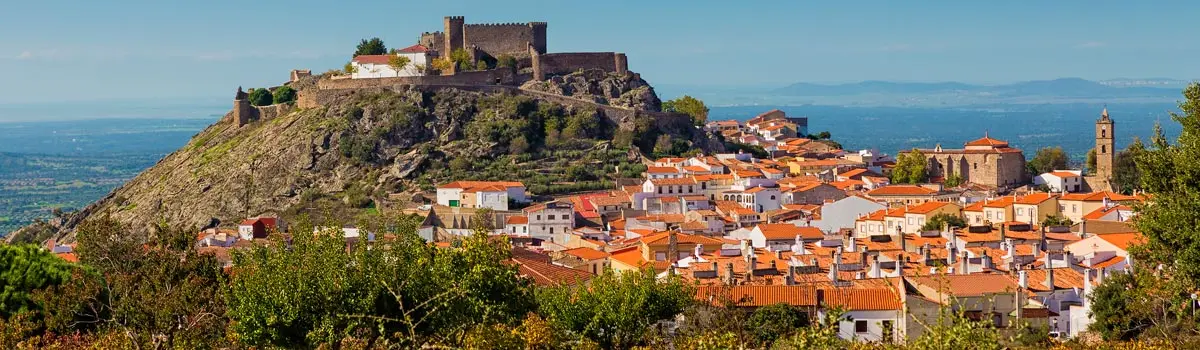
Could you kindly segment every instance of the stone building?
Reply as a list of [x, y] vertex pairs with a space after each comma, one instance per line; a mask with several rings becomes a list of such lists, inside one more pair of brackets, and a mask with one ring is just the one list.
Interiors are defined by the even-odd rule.
[[547, 47], [546, 42], [547, 22], [509, 23], [467, 24], [463, 16], [448, 16], [443, 19], [444, 31], [423, 33], [420, 37], [419, 44], [429, 48], [444, 56], [449, 54], [457, 49], [465, 49], [473, 56], [480, 54], [495, 58], [504, 55], [516, 57], [528, 57], [530, 53], [530, 48], [539, 53], [546, 53]]
[[931, 177], [940, 177], [947, 179], [958, 175], [965, 182], [991, 186], [998, 188], [1013, 187], [1026, 183], [1026, 170], [1025, 157], [1020, 149], [1009, 147], [1008, 142], [991, 138], [986, 133], [983, 138], [967, 142], [962, 149], [943, 149], [939, 144], [933, 149], [921, 149], [928, 162], [927, 170]]
[[1110, 182], [1113, 178], [1115, 156], [1116, 152], [1114, 140], [1115, 136], [1115, 123], [1109, 116], [1106, 107], [1102, 112], [1100, 117], [1095, 124], [1095, 139], [1096, 165], [1092, 175], [1084, 178], [1084, 182], [1091, 191], [1110, 191], [1114, 189]]

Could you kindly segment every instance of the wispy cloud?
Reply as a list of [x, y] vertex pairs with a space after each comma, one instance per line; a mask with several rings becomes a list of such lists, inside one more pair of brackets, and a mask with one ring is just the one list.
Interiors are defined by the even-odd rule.
[[882, 46], [877, 50], [885, 52], [900, 52], [911, 51], [915, 48], [913, 45], [905, 43], [897, 43], [893, 44], [890, 44]]
[[1074, 46], [1074, 48], [1080, 49], [1097, 48], [1104, 47], [1108, 45], [1104, 42], [1098, 41], [1089, 41], [1081, 43]]
[[15, 58], [21, 60], [25, 60], [34, 58], [34, 54], [30, 51], [24, 51], [19, 54], [19, 55], [15, 56]]

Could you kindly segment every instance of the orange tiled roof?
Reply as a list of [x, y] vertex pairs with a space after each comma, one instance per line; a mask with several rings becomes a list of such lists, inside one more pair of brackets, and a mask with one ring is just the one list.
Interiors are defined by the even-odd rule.
[[820, 239], [824, 237], [824, 233], [819, 228], [813, 227], [801, 227], [791, 224], [760, 224], [756, 226], [762, 233], [767, 240], [780, 240], [793, 239], [798, 235], [805, 239]]
[[1115, 265], [1121, 262], [1125, 261], [1125, 258], [1121, 256], [1116, 256], [1114, 257], [1099, 263], [1093, 264], [1092, 269], [1102, 269], [1110, 267]]
[[927, 195], [936, 194], [937, 191], [921, 186], [911, 185], [891, 185], [869, 191], [866, 195], [873, 196], [886, 196], [893, 195], [902, 196]]
[[908, 277], [909, 281], [915, 284], [927, 286], [943, 294], [962, 297], [979, 296], [990, 294], [1011, 292], [1017, 289], [1018, 285], [1007, 275], [994, 274], [972, 274], [970, 275], [945, 275]]
[[702, 286], [697, 288], [696, 300], [721, 305], [727, 300], [735, 303], [735, 305], [746, 307], [759, 307], [782, 303], [794, 306], [816, 306], [817, 300], [814, 286], [758, 285], [740, 285], [738, 286]]
[[907, 213], [920, 214], [926, 214], [933, 211], [938, 210], [946, 206], [951, 205], [951, 203], [945, 202], [928, 202], [918, 205], [914, 206], [907, 209]]
[[696, 175], [692, 177], [698, 181], [724, 180], [733, 180], [733, 174], [709, 174], [707, 175]]
[[1124, 210], [1125, 211], [1129, 211], [1133, 210], [1129, 207], [1124, 205], [1118, 205], [1107, 208], [1101, 207], [1084, 216], [1083, 219], [1088, 220], [1098, 220], [1107, 215], [1113, 212]]
[[505, 219], [507, 225], [519, 225], [528, 224], [528, 217], [523, 215], [513, 215], [515, 216], [510, 216]]
[[1014, 203], [1019, 204], [1023, 204], [1034, 205], [1039, 204], [1048, 200], [1056, 197], [1058, 195], [1044, 192], [1038, 192], [1040, 193], [1035, 193], [1024, 196], [1016, 200]]
[[645, 172], [653, 174], [666, 174], [677, 173], [680, 171], [673, 167], [667, 167], [649, 166]]
[[1096, 235], [1105, 241], [1123, 250], [1128, 250], [1131, 245], [1139, 244], [1145, 242], [1145, 238], [1141, 233], [1135, 232], [1130, 233], [1109, 233]]
[[1000, 140], [991, 138], [985, 135], [985, 137], [968, 142], [964, 145], [969, 146], [981, 146], [1004, 147], [1008, 147], [1008, 142]]
[[899, 291], [889, 289], [874, 288], [870, 289], [823, 289], [824, 301], [825, 306], [839, 306], [851, 311], [884, 310], [898, 310], [903, 307], [900, 297]]
[[454, 188], [460, 188], [466, 190], [472, 188], [483, 188], [487, 187], [498, 186], [506, 188], [511, 187], [525, 187], [521, 182], [493, 181], [454, 181], [438, 187], [447, 189]]
[[[724, 243], [721, 240], [704, 236], [681, 233], [676, 233], [676, 242], [686, 244], [701, 244], [717, 246]], [[640, 241], [648, 245], [667, 244], [669, 239], [669, 232], [660, 232], [642, 236]]]
[[565, 250], [564, 249], [563, 253], [578, 257], [584, 260], [594, 260], [606, 258], [611, 254], [591, 248], [581, 247], [580, 248], [576, 248]]
[[518, 266], [519, 274], [531, 279], [535, 283], [539, 285], [569, 285], [588, 280], [593, 276], [590, 273], [545, 262], [531, 259], [517, 257], [512, 259]]
[[684, 177], [682, 178], [673, 178], [653, 179], [649, 180], [652, 184], [661, 186], [662, 185], [683, 185], [696, 184], [695, 178], [689, 177]]
[[1055, 171], [1048, 174], [1061, 178], [1065, 178], [1078, 177], [1081, 175], [1071, 172], [1065, 171]]

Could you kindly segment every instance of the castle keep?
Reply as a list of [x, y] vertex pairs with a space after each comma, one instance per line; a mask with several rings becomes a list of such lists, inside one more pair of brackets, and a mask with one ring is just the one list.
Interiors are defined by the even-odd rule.
[[948, 179], [954, 176], [959, 176], [966, 182], [996, 187], [1000, 188], [1019, 185], [1025, 183], [1025, 158], [1022, 151], [1016, 148], [1010, 148], [1008, 142], [991, 138], [985, 134], [983, 138], [968, 142], [964, 145], [964, 149], [943, 149], [939, 144], [933, 149], [921, 149], [928, 163], [927, 170], [931, 176], [939, 176]]
[[542, 22], [485, 24], [466, 24], [463, 16], [448, 16], [444, 18], [444, 31], [422, 33], [418, 43], [445, 56], [456, 49], [464, 49], [471, 53], [478, 55], [482, 54], [494, 58], [503, 55], [509, 55], [515, 57], [528, 57], [531, 49], [539, 53], [547, 53], [547, 23]]

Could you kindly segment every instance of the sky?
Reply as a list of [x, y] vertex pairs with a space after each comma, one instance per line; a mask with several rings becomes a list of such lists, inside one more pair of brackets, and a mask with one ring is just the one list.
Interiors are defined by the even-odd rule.
[[202, 1], [122, 0], [100, 1], [0, 0], [0, 105], [121, 99], [175, 99], [232, 97], [236, 88], [276, 85], [287, 80], [290, 69], [301, 68], [321, 72], [344, 65], [360, 39], [378, 36], [391, 48], [414, 45], [420, 32], [442, 30], [442, 16], [463, 15], [469, 23], [548, 21], [549, 52], [616, 51], [628, 53], [630, 67], [653, 84], [720, 87], [741, 86], [781, 86], [797, 82], [848, 82], [872, 80], [997, 83], [1070, 77], [1093, 79], [1162, 77], [1184, 79], [1200, 78], [1200, 40], [1194, 40], [1194, 17], [1200, 13], [1200, 1], [702, 1], [517, 1], [312, 1], [306, 0]]

